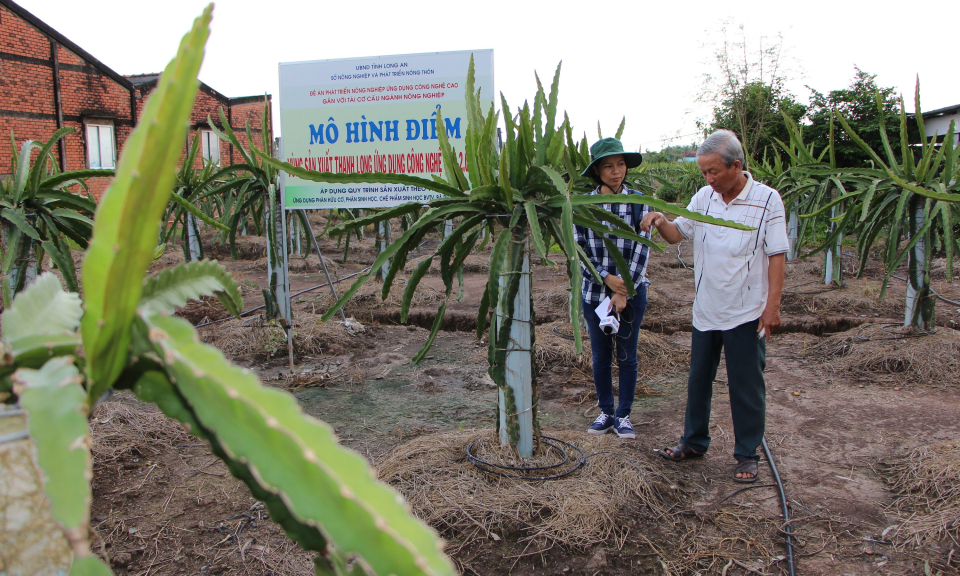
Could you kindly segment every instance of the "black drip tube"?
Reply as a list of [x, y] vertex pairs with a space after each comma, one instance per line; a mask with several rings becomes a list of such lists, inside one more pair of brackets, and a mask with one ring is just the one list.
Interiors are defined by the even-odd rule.
[[785, 540], [786, 544], [789, 576], [795, 576], [795, 569], [792, 542], [792, 527], [790, 523], [788, 505], [782, 481], [778, 473], [777, 468], [765, 439], [764, 437], [762, 440], [762, 447], [771, 471], [774, 477], [779, 494], [783, 512]]
[[[324, 283], [295, 293], [290, 295], [290, 298], [324, 287], [335, 284], [359, 275], [371, 269], [369, 267], [359, 272], [355, 273], [333, 281], [333, 282]], [[194, 327], [197, 328], [228, 321], [234, 318], [233, 316], [229, 316], [219, 320], [210, 321], [196, 326]], [[262, 305], [243, 312], [237, 318], [241, 318], [266, 307], [265, 305]]]

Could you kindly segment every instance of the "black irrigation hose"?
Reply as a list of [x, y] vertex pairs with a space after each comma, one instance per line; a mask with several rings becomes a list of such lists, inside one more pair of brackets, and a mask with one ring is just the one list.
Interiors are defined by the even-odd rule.
[[[339, 279], [312, 287], [298, 292], [291, 295], [290, 298], [327, 286], [341, 282], [369, 271], [373, 267], [368, 267], [358, 272]], [[222, 319], [209, 322], [195, 326], [195, 328], [198, 328], [218, 323], [224, 322], [233, 318], [233, 316], [229, 316], [229, 317]], [[262, 305], [241, 313], [239, 317], [245, 316], [251, 313], [266, 307], [265, 305]], [[418, 249], [427, 243], [430, 240], [425, 240], [418, 245]]]
[[[946, 298], [941, 295], [934, 290], [931, 285], [929, 288], [931, 293], [941, 300], [948, 303], [953, 305], [960, 306], [960, 302], [953, 301]], [[908, 280], [895, 275], [891, 275], [891, 277], [905, 282], [910, 282]]]
[[[292, 298], [305, 293], [324, 287], [328, 286], [332, 283], [324, 283], [295, 293], [290, 296]], [[208, 322], [195, 326], [195, 328], [198, 328], [227, 321], [234, 318], [233, 316], [229, 316], [226, 318]], [[332, 284], [335, 284], [351, 278], [370, 270], [369, 266], [367, 269], [358, 272], [333, 281]], [[239, 317], [243, 317], [266, 307], [265, 304], [240, 313]]]
[[792, 542], [792, 526], [790, 523], [789, 512], [787, 500], [783, 487], [783, 483], [766, 441], [764, 437], [761, 444], [771, 472], [774, 477], [779, 494], [783, 512], [785, 540], [787, 550], [788, 568], [789, 576], [795, 576], [795, 570], [793, 549]]
[[[895, 327], [903, 328], [903, 325], [899, 323], [887, 323], [881, 324], [873, 323], [869, 323], [861, 326], [858, 330], [855, 336], [855, 342], [863, 342], [887, 340], [900, 340], [923, 337], [932, 335], [938, 333], [938, 328], [929, 331], [912, 333], [895, 332], [889, 329]], [[889, 337], [864, 337], [860, 335], [863, 331], [872, 326], [878, 326], [885, 332], [894, 335]]]
[[[518, 467], [491, 463], [474, 456], [471, 451], [478, 438], [471, 441], [466, 448], [466, 453], [469, 461], [480, 470], [506, 478], [531, 481], [542, 481], [559, 479], [568, 476], [583, 467], [588, 459], [603, 454], [610, 454], [624, 459], [639, 471], [644, 481], [657, 498], [673, 512], [681, 515], [696, 516], [696, 514], [679, 510], [665, 499], [647, 477], [640, 466], [630, 458], [623, 454], [611, 451], [602, 451], [585, 455], [581, 449], [570, 443], [549, 436], [541, 436], [541, 442], [563, 453], [563, 461], [557, 464], [547, 466], [525, 467]], [[527, 476], [516, 474], [508, 474], [500, 470], [516, 471], [520, 472], [556, 469], [570, 461], [568, 452], [553, 442], [559, 443], [571, 448], [580, 454], [580, 458], [572, 469], [561, 473], [548, 476]]]
[[561, 338], [573, 341], [576, 339], [573, 335], [569, 335], [559, 332], [558, 329], [560, 326], [559, 324], [554, 326], [552, 330], [555, 335]]
[[815, 280], [783, 288], [782, 291], [784, 294], [805, 295], [814, 295], [831, 292], [840, 288], [840, 286], [831, 286], [831, 287], [818, 290], [803, 291], [801, 292], [792, 289], [812, 284], [816, 284], [820, 283], [820, 280]]
[[[541, 442], [546, 445], [559, 451], [564, 457], [562, 462], [550, 466], [530, 467], [518, 467], [496, 464], [485, 461], [473, 455], [471, 451], [472, 447], [480, 438], [475, 439], [466, 447], [466, 454], [471, 463], [478, 468], [486, 472], [507, 478], [534, 481], [558, 479], [569, 475], [582, 467], [587, 459], [582, 450], [574, 445], [552, 437], [541, 436]], [[580, 457], [574, 468], [562, 473], [546, 476], [526, 476], [515, 474], [508, 474], [499, 470], [519, 471], [549, 470], [558, 468], [569, 462], [569, 455], [566, 450], [554, 443], [555, 442], [567, 446], [579, 453]]]
[[739, 489], [729, 494], [718, 502], [716, 505], [718, 507], [724, 502], [729, 499], [743, 492], [753, 489], [770, 487], [774, 487], [779, 486], [775, 483], [771, 484], [765, 484], [751, 485], [744, 488]]
[[[696, 513], [680, 510], [665, 499], [647, 477], [642, 468], [633, 460], [624, 454], [612, 451], [602, 451], [585, 455], [581, 449], [570, 443], [551, 437], [541, 436], [541, 442], [563, 453], [563, 461], [557, 464], [546, 466], [522, 467], [494, 464], [474, 456], [471, 450], [479, 438], [470, 442], [466, 448], [466, 453], [470, 462], [480, 470], [506, 478], [531, 481], [542, 481], [563, 478], [582, 468], [588, 459], [603, 454], [608, 454], [622, 458], [639, 471], [644, 481], [657, 498], [674, 513], [686, 516], [697, 516]], [[788, 503], [780, 476], [765, 438], [762, 441], [762, 447], [772, 474], [775, 480], [775, 484], [752, 485], [738, 490], [725, 497], [718, 505], [738, 494], [751, 489], [770, 487], [777, 487], [783, 512], [784, 523], [783, 529], [787, 551], [788, 567], [789, 576], [795, 576], [795, 569], [792, 539], [792, 527], [790, 523]], [[557, 444], [567, 446], [581, 455], [575, 466], [566, 472], [547, 476], [525, 476], [517, 474], [507, 474], [501, 470], [522, 472], [526, 471], [549, 470], [559, 468], [570, 461], [569, 453]]]

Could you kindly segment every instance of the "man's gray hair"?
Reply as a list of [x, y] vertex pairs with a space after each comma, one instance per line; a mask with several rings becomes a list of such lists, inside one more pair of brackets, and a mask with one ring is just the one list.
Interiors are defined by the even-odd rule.
[[723, 163], [727, 167], [732, 166], [733, 162], [739, 160], [743, 169], [746, 169], [745, 159], [743, 149], [741, 144], [735, 133], [729, 130], [718, 130], [707, 137], [697, 150], [697, 157], [715, 154], [719, 154]]

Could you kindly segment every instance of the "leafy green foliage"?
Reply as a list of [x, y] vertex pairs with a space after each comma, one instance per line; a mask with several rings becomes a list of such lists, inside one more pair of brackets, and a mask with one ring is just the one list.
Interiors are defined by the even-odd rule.
[[806, 144], [804, 138], [804, 128], [784, 114], [784, 121], [789, 133], [789, 144], [777, 140], [787, 160], [781, 163], [780, 156], [774, 156], [772, 164], [764, 160], [759, 166], [755, 165], [756, 176], [764, 179], [781, 192], [785, 205], [793, 212], [803, 215], [798, 224], [797, 242], [793, 249], [798, 252], [809, 242], [820, 242], [827, 236], [831, 240], [813, 251], [825, 250], [833, 267], [825, 267], [824, 281], [829, 280], [838, 286], [842, 286], [842, 234], [833, 234], [836, 227], [833, 217], [838, 211], [843, 212], [843, 200], [835, 201], [836, 197], [843, 196], [850, 185], [858, 176], [854, 170], [838, 173], [833, 145], [835, 141], [832, 120], [827, 145], [818, 155], [814, 155], [814, 143]]
[[4, 311], [2, 317], [3, 338], [8, 341], [16, 341], [24, 337], [45, 334], [75, 333], [80, 323], [83, 312], [78, 294], [64, 292], [57, 278], [51, 274], [44, 274], [26, 291], [19, 296], [10, 308]]
[[805, 114], [805, 107], [797, 102], [786, 86], [788, 78], [785, 62], [782, 36], [774, 39], [763, 37], [756, 39], [749, 38], [743, 26], [731, 35], [725, 25], [720, 30], [724, 39], [715, 51], [716, 72], [706, 75], [698, 100], [712, 107], [712, 114], [708, 119], [698, 122], [698, 127], [706, 133], [721, 129], [734, 131], [741, 141], [748, 159], [758, 160], [766, 155], [779, 154], [775, 139], [786, 141], [788, 137], [783, 121], [782, 112], [797, 120]]
[[[219, 126], [208, 116], [208, 123], [211, 129], [218, 137], [231, 145], [241, 156], [242, 162], [233, 165], [238, 185], [224, 186], [223, 190], [218, 192], [222, 221], [227, 229], [227, 238], [234, 258], [238, 255], [236, 247], [236, 236], [249, 221], [261, 232], [268, 236], [268, 242], [276, 243], [276, 239], [269, 236], [274, 233], [275, 228], [268, 212], [267, 201], [271, 185], [275, 191], [279, 189], [278, 171], [271, 165], [263, 163], [252, 151], [255, 147], [251, 133], [247, 124], [247, 132], [249, 147], [244, 146], [234, 132], [224, 111], [219, 108]], [[266, 147], [271, 140], [269, 101], [265, 99], [262, 116], [261, 132]]]
[[242, 298], [239, 286], [217, 261], [204, 260], [184, 263], [162, 271], [156, 276], [149, 278], [144, 286], [140, 307], [142, 313], [164, 312], [173, 313], [176, 307], [182, 307], [191, 299], [199, 299], [201, 295], [215, 294], [231, 315], [238, 316], [242, 309]]
[[[881, 168], [877, 171], [864, 170], [863, 174], [876, 176], [870, 185], [858, 187], [851, 208], [840, 222], [838, 231], [856, 225], [859, 232], [857, 249], [863, 273], [870, 248], [879, 235], [886, 229], [885, 265], [888, 271], [894, 270], [909, 255], [909, 282], [920, 303], [908, 323], [923, 328], [933, 327], [935, 299], [929, 297], [929, 262], [933, 247], [938, 241], [945, 249], [948, 277], [952, 277], [954, 255], [960, 251], [953, 233], [954, 213], [960, 201], [960, 186], [955, 171], [960, 161], [960, 148], [954, 147], [955, 124], [951, 123], [941, 147], [935, 134], [928, 139], [923, 123], [918, 80], [915, 93], [915, 121], [921, 144], [919, 160], [915, 160], [907, 141], [907, 116], [902, 98], [900, 102], [900, 125], [901, 149], [906, 151], [900, 160], [895, 154], [884, 126], [883, 102], [878, 95], [877, 104], [880, 114], [880, 135], [883, 146], [883, 157], [870, 147], [842, 115], [836, 115], [846, 134]], [[924, 256], [919, 259], [913, 248], [922, 241]], [[908, 242], [901, 249], [900, 236], [905, 235]], [[889, 271], [884, 283], [884, 292], [889, 278]], [[856, 215], [861, 217], [854, 225]]]
[[[236, 237], [248, 224], [252, 224], [258, 234], [271, 229], [264, 219], [269, 217], [266, 211], [266, 202], [269, 186], [278, 187], [277, 173], [268, 166], [262, 166], [258, 159], [242, 144], [230, 125], [221, 107], [217, 123], [208, 115], [207, 122], [212, 132], [239, 152], [243, 161], [223, 168], [204, 159], [200, 160], [202, 168], [196, 168], [201, 148], [201, 133], [197, 133], [178, 172], [173, 199], [175, 203], [169, 205], [163, 221], [164, 229], [161, 234], [161, 242], [167, 242], [179, 229], [182, 236], [184, 253], [188, 261], [194, 258], [190, 247], [191, 227], [196, 240], [199, 244], [199, 231], [197, 220], [216, 230], [214, 242], [229, 243], [232, 255], [237, 258]], [[269, 104], [265, 98], [261, 130], [265, 143], [270, 141]], [[249, 146], [254, 145], [247, 125]], [[200, 254], [202, 258], [202, 246], [198, 246]]]
[[0, 363], [0, 400], [12, 391], [13, 383], [9, 376], [18, 368], [39, 368], [55, 356], [76, 354], [81, 342], [77, 331], [83, 311], [78, 295], [63, 292], [58, 280], [53, 274], [42, 274], [35, 283], [19, 294], [10, 307], [2, 315], [2, 345], [7, 361]]
[[827, 149], [833, 133], [836, 166], [847, 168], [871, 168], [871, 156], [844, 131], [837, 133], [832, 128], [834, 110], [843, 116], [860, 138], [873, 150], [882, 150], [883, 144], [880, 127], [882, 120], [883, 129], [891, 139], [891, 150], [896, 154], [901, 154], [897, 99], [894, 87], [879, 87], [875, 80], [876, 76], [855, 67], [856, 73], [848, 88], [835, 90], [823, 94], [812, 89], [807, 114], [809, 125], [804, 128], [804, 134], [818, 152]]
[[730, 95], [714, 109], [712, 118], [708, 126], [708, 132], [725, 129], [735, 132], [742, 141], [746, 151], [752, 158], [758, 158], [766, 154], [777, 153], [776, 139], [784, 140], [788, 139], [787, 129], [783, 122], [782, 113], [795, 120], [804, 116], [806, 109], [781, 87], [760, 81], [755, 81], [746, 84]]
[[[83, 170], [60, 172], [53, 154], [54, 147], [59, 140], [75, 130], [68, 127], [59, 130], [46, 142], [42, 144], [31, 140], [24, 142], [18, 153], [13, 133], [11, 133], [11, 144], [13, 173], [0, 182], [0, 219], [2, 223], [4, 251], [1, 271], [5, 278], [4, 301], [9, 306], [11, 295], [24, 289], [29, 272], [27, 267], [34, 266], [38, 272], [44, 253], [49, 255], [61, 271], [69, 289], [77, 292], [78, 287], [69, 240], [86, 249], [93, 223], [91, 219], [96, 209], [96, 204], [86, 187], [85, 180], [92, 177], [105, 177], [114, 175], [112, 170]], [[87, 196], [70, 192], [71, 187], [79, 187]], [[34, 150], [40, 151], [31, 166], [31, 158]]]
[[[261, 155], [269, 156], [271, 139], [269, 102], [265, 99], [264, 104], [261, 129], [266, 151], [262, 151], [256, 148], [249, 125], [246, 126], [249, 150], [239, 141], [222, 109], [219, 110], [222, 132], [208, 116], [210, 129], [220, 138], [230, 143], [241, 155], [244, 161], [228, 168], [237, 174], [235, 179], [205, 194], [202, 198], [219, 194], [219, 211], [222, 215], [222, 223], [231, 248], [231, 255], [237, 256], [235, 237], [251, 218], [258, 227], [263, 223], [262, 231], [267, 240], [268, 277], [269, 287], [263, 291], [267, 318], [279, 317], [286, 299], [278, 295], [282, 289], [282, 219], [279, 192], [279, 173], [274, 166], [259, 159]], [[297, 211], [296, 216], [305, 231], [310, 228], [303, 211]], [[304, 256], [309, 255], [311, 245], [309, 241]]]
[[104, 563], [91, 554], [88, 535], [89, 511], [92, 495], [89, 483], [92, 473], [86, 395], [81, 385], [82, 379], [72, 356], [60, 356], [50, 360], [39, 370], [20, 368], [13, 376], [15, 391], [20, 394], [22, 407], [28, 412], [29, 433], [36, 446], [37, 460], [44, 473], [44, 489], [49, 499], [52, 516], [62, 527], [76, 558], [71, 574], [113, 574]]
[[85, 394], [80, 384], [79, 373], [71, 356], [53, 358], [38, 370], [21, 368], [14, 375], [15, 389], [20, 395], [23, 408], [29, 412], [29, 431], [37, 446], [38, 461], [47, 478], [46, 489], [54, 518], [69, 532], [82, 528], [82, 536], [86, 536], [86, 524], [88, 520], [91, 494], [88, 478], [92, 475], [89, 449]]
[[[847, 139], [859, 147], [874, 168], [843, 168], [838, 166], [839, 156], [830, 144], [815, 158], [813, 146], [805, 146], [800, 128], [793, 124], [790, 146], [782, 145], [794, 164], [780, 175], [785, 201], [795, 202], [802, 212], [801, 219], [816, 222], [835, 212], [828, 220], [831, 227], [824, 241], [811, 251], [832, 250], [843, 234], [857, 234], [856, 248], [859, 265], [858, 275], [862, 275], [872, 248], [881, 239], [884, 244], [882, 258], [885, 274], [881, 296], [885, 293], [890, 274], [908, 258], [909, 280], [920, 304], [906, 324], [929, 329], [933, 324], [934, 298], [929, 297], [929, 275], [927, 267], [934, 246], [941, 246], [946, 256], [948, 276], [952, 277], [954, 257], [960, 250], [953, 232], [956, 214], [960, 203], [960, 186], [957, 182], [956, 168], [960, 162], [960, 149], [954, 146], [955, 127], [952, 123], [942, 144], [938, 144], [936, 136], [927, 137], [923, 123], [918, 81], [915, 94], [916, 130], [921, 143], [917, 159], [909, 144], [907, 115], [904, 104], [900, 99], [899, 122], [900, 150], [907, 152], [898, 155], [887, 132], [886, 103], [883, 93], [875, 93], [876, 128], [881, 146], [878, 150], [861, 136], [850, 120], [837, 110], [832, 117], [841, 127]], [[924, 254], [917, 254], [914, 248], [923, 245]], [[832, 120], [829, 132], [834, 133]]]
[[112, 576], [113, 572], [98, 558], [92, 555], [75, 559], [71, 567], [71, 576]]
[[649, 166], [650, 164], [671, 163], [683, 161], [685, 158], [689, 158], [695, 156], [698, 147], [695, 143], [684, 145], [675, 145], [667, 146], [659, 151], [652, 151], [649, 149], [643, 152], [643, 166]]
[[634, 187], [646, 194], [653, 195], [662, 200], [686, 206], [699, 189], [707, 184], [696, 162], [679, 161], [671, 162], [648, 162], [645, 154], [643, 164], [629, 173], [628, 178], [632, 177], [634, 181]]

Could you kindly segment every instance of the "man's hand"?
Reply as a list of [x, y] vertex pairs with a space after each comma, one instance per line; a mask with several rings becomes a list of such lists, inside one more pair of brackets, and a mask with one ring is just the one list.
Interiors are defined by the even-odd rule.
[[622, 311], [625, 307], [627, 302], [627, 298], [625, 294], [616, 293], [611, 299], [611, 310], [608, 311], [608, 314], [614, 311], [618, 313]]
[[652, 227], [658, 228], [668, 221], [662, 213], [658, 212], [649, 212], [641, 219], [640, 227], [643, 232], [650, 232]]
[[661, 212], [648, 212], [642, 219], [640, 223], [640, 228], [643, 233], [650, 233], [652, 228], [656, 228], [662, 238], [672, 245], [684, 241], [684, 237], [675, 223], [670, 221]]
[[778, 328], [781, 322], [781, 316], [778, 302], [776, 306], [772, 306], [768, 303], [759, 319], [758, 331], [758, 335], [765, 332], [765, 336], [769, 339], [772, 335], [772, 332]]
[[626, 285], [621, 277], [613, 274], [608, 274], [604, 279], [604, 283], [614, 291], [618, 295], [627, 296], [628, 292]]
[[773, 331], [781, 324], [780, 308], [783, 285], [784, 285], [786, 256], [782, 253], [769, 257], [768, 270], [768, 277], [769, 287], [767, 303], [759, 320], [758, 333], [764, 332], [769, 339]]

